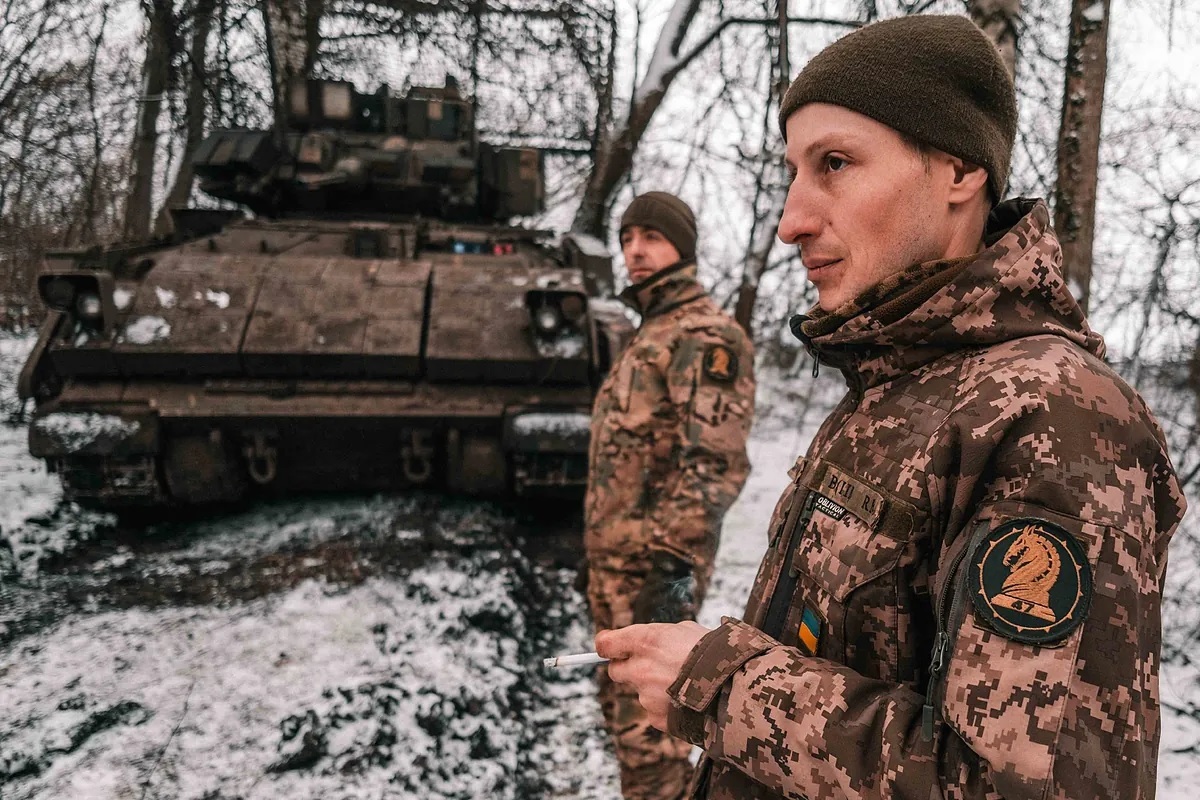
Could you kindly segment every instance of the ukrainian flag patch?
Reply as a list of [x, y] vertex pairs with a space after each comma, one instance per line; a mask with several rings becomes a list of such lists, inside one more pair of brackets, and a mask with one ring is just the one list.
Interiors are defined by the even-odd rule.
[[817, 656], [822, 628], [822, 622], [820, 618], [812, 607], [806, 606], [804, 610], [798, 631], [798, 637], [801, 648], [807, 656]]

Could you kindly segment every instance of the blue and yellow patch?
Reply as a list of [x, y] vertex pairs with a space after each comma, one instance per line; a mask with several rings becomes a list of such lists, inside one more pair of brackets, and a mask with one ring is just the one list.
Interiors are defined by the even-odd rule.
[[806, 606], [798, 629], [798, 638], [802, 650], [809, 656], [817, 656], [822, 629], [822, 621], [815, 611], [810, 607]]

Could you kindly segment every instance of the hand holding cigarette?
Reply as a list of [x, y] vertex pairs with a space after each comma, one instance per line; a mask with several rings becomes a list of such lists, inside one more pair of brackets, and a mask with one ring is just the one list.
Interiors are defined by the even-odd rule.
[[639, 702], [647, 712], [649, 725], [666, 732], [668, 713], [671, 705], [668, 690], [677, 678], [689, 654], [708, 630], [691, 620], [674, 624], [636, 624], [616, 630], [599, 631], [594, 640], [598, 651], [612, 658], [608, 668], [608, 678], [617, 683], [630, 685], [637, 691]]
[[557, 667], [580, 666], [593, 665], [608, 662], [610, 659], [599, 656], [595, 651], [589, 653], [575, 654], [552, 657], [543, 659], [543, 666], [549, 668]]

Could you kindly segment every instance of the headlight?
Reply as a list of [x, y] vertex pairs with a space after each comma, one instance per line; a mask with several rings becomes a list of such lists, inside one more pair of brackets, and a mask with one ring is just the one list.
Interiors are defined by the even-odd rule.
[[566, 320], [573, 324], [578, 323], [583, 317], [586, 311], [586, 303], [583, 297], [578, 295], [567, 295], [562, 298], [560, 307], [563, 315]]
[[582, 291], [544, 288], [526, 291], [524, 304], [530, 316], [530, 327], [535, 338], [535, 346], [540, 342], [557, 339], [570, 332], [586, 336], [587, 297]]
[[537, 310], [534, 315], [533, 320], [539, 333], [547, 336], [552, 335], [558, 330], [562, 323], [562, 317], [558, 309], [552, 306], [546, 305]]
[[47, 306], [53, 309], [62, 311], [69, 310], [75, 297], [75, 289], [73, 284], [70, 280], [60, 277], [53, 277], [44, 281], [41, 285], [42, 296]]
[[37, 283], [39, 294], [50, 309], [68, 315], [73, 315], [78, 322], [95, 331], [108, 332], [114, 324], [116, 313], [113, 303], [114, 279], [110, 273], [92, 269], [73, 269], [68, 271], [48, 272], [38, 276]]
[[80, 293], [76, 299], [76, 310], [80, 318], [88, 322], [94, 323], [101, 320], [103, 313], [103, 307], [99, 296], [91, 293]]

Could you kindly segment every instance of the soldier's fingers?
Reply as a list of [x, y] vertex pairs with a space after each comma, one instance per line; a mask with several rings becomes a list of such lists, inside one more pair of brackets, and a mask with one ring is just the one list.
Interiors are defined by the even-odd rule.
[[659, 631], [670, 626], [659, 624], [635, 624], [615, 630], [603, 631], [597, 634], [595, 642], [598, 654], [614, 660], [623, 660], [645, 655], [652, 651], [659, 638]]
[[606, 666], [608, 678], [615, 683], [622, 684], [634, 683], [632, 679], [633, 675], [631, 668], [627, 660], [612, 660]]
[[622, 660], [628, 658], [632, 653], [627, 634], [628, 628], [624, 629], [600, 631], [595, 638], [595, 646], [597, 654], [611, 660]]

